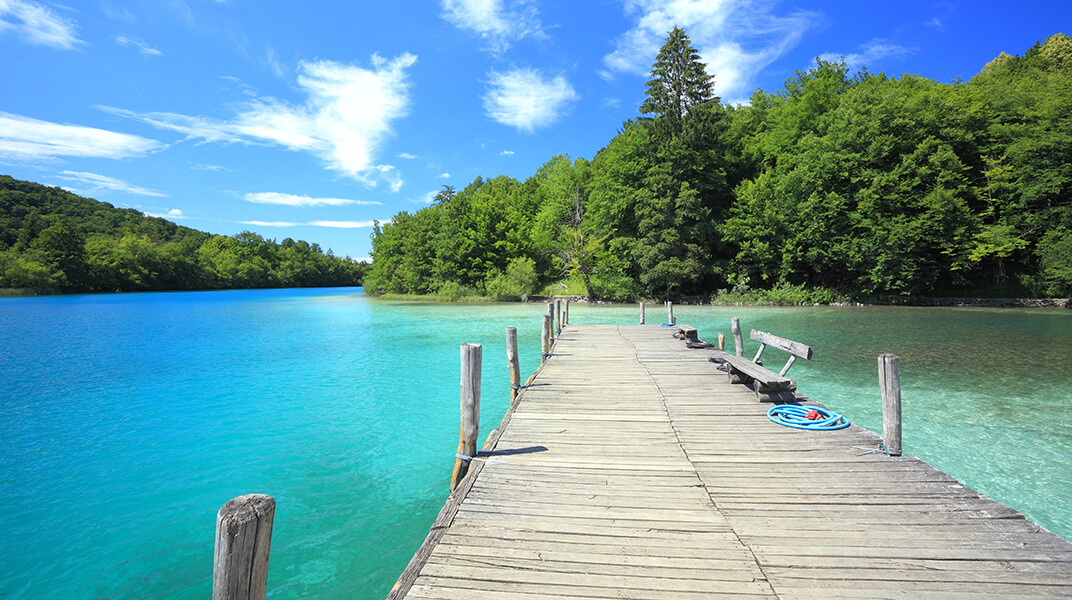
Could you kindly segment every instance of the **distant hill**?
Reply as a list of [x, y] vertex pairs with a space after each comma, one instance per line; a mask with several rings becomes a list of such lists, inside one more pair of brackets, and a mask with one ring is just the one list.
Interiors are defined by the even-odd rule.
[[360, 285], [366, 265], [325, 253], [318, 245], [286, 238], [280, 244], [247, 231], [232, 237], [216, 235], [181, 226], [163, 219], [73, 194], [57, 187], [49, 187], [0, 174], [0, 288], [39, 292], [126, 291], [338, 286]]

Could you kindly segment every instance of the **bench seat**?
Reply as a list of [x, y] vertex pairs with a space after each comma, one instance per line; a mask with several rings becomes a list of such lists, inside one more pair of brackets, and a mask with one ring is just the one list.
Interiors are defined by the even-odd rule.
[[726, 354], [718, 358], [727, 365], [727, 370], [731, 383], [751, 383], [758, 400], [763, 401], [791, 401], [795, 399], [796, 383], [795, 379], [785, 377], [771, 371], [745, 358]]

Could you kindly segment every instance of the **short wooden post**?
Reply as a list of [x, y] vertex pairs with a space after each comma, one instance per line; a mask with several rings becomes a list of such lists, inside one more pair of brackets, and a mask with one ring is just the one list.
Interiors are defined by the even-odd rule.
[[562, 302], [560, 299], [556, 299], [554, 303], [555, 309], [555, 334], [556, 338], [561, 332], [562, 326]]
[[640, 302], [640, 325], [644, 325], [645, 323], [645, 304], [644, 302]]
[[515, 327], [507, 327], [505, 336], [506, 338], [506, 349], [511, 390], [510, 395], [511, 405], [515, 402], [520, 390], [521, 381], [520, 376], [518, 350], [517, 331]]
[[878, 357], [879, 382], [881, 389], [883, 408], [883, 439], [886, 452], [891, 456], [901, 456], [902, 452], [901, 438], [902, 434], [900, 383], [899, 379], [898, 356], [891, 354], [883, 354]]
[[249, 494], [234, 498], [223, 505], [217, 515], [213, 579], [213, 600], [264, 600], [266, 593], [266, 584], [271, 540], [276, 504], [271, 496], [263, 494]]
[[460, 406], [461, 418], [460, 439], [457, 454], [468, 458], [456, 458], [452, 476], [451, 489], [455, 488], [467, 472], [472, 458], [477, 453], [477, 441], [479, 429], [480, 390], [482, 362], [482, 345], [469, 343], [461, 345], [461, 391]]
[[555, 312], [554, 310], [555, 304], [553, 301], [548, 303], [548, 314], [551, 319], [551, 324], [552, 326], [550, 335], [553, 337], [554, 333], [554, 316]]
[[736, 355], [739, 356], [743, 356], [743, 339], [740, 327], [739, 318], [733, 316], [731, 327], [734, 338]]
[[673, 311], [673, 305], [671, 301], [667, 301], [666, 305], [668, 318], [667, 322], [670, 324], [675, 324], [674, 316]]
[[541, 363], [547, 360], [550, 355], [551, 343], [551, 315], [544, 315], [541, 338], [541, 352], [542, 354]]
[[569, 322], [569, 305], [570, 303], [567, 297], [563, 302], [563, 324], [568, 326]]
[[718, 334], [718, 346], [720, 350], [724, 350], [725, 348], [725, 334], [721, 332], [719, 333]]

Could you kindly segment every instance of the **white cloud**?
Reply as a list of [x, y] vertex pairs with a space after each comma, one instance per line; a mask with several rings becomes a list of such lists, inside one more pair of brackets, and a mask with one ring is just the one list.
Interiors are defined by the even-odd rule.
[[527, 37], [539, 38], [544, 36], [534, 3], [526, 0], [442, 0], [441, 4], [444, 11], [443, 17], [457, 27], [473, 31], [484, 39], [487, 49], [493, 52], [502, 52], [508, 49], [512, 43]]
[[61, 172], [59, 178], [91, 187], [75, 192], [84, 195], [103, 190], [108, 190], [139, 195], [157, 197], [167, 197], [164, 193], [135, 185], [119, 179], [88, 172], [79, 172], [66, 170]]
[[195, 164], [190, 167], [193, 170], [199, 170], [219, 172], [232, 172], [232, 170], [222, 166], [217, 165], [203, 164]]
[[303, 226], [303, 223], [276, 221], [271, 222], [251, 220], [253, 221], [239, 221], [240, 224], [263, 227], [290, 227]]
[[109, 112], [183, 134], [189, 139], [211, 142], [278, 145], [294, 151], [307, 152], [324, 160], [330, 168], [371, 186], [386, 180], [394, 191], [402, 186], [402, 181], [391, 165], [375, 164], [375, 155], [386, 137], [392, 133], [392, 123], [408, 114], [410, 101], [406, 69], [416, 62], [417, 56], [407, 53], [391, 60], [372, 55], [372, 70], [331, 61], [301, 62], [297, 84], [306, 95], [304, 102], [295, 105], [270, 97], [257, 98], [250, 102], [232, 119], [225, 120], [168, 113], [140, 113], [112, 107], [100, 107]]
[[36, 160], [49, 159], [61, 156], [78, 157], [123, 158], [143, 155], [164, 148], [163, 144], [147, 138], [88, 127], [53, 123], [7, 113], [0, 112], [0, 157]]
[[437, 176], [438, 178], [447, 179], [451, 178], [451, 174], [449, 172], [445, 172]]
[[500, 123], [532, 132], [537, 128], [548, 125], [556, 120], [569, 103], [579, 97], [564, 77], [558, 76], [552, 79], [545, 79], [538, 71], [531, 69], [514, 69], [504, 73], [490, 72], [489, 92], [484, 96], [485, 108], [489, 117]]
[[21, 0], [0, 0], [0, 35], [9, 30], [16, 30], [28, 43], [44, 45], [59, 49], [70, 50], [86, 43], [75, 34], [76, 24], [54, 13], [47, 7], [36, 2]]
[[660, 0], [627, 0], [626, 10], [635, 20], [635, 26], [617, 39], [615, 50], [603, 58], [606, 71], [600, 75], [606, 78], [615, 72], [646, 76], [669, 31], [676, 25], [685, 29], [711, 74], [715, 75], [715, 90], [726, 102], [733, 103], [746, 101], [757, 73], [796, 45], [806, 31], [818, 23], [818, 15], [803, 10], [783, 15], [774, 14], [774, 3], [770, 0], [678, 0], [670, 3]]
[[417, 156], [409, 153], [403, 152], [398, 155], [399, 158], [408, 160], [412, 160], [418, 158]]
[[851, 70], [857, 70], [885, 58], [898, 58], [914, 52], [910, 49], [896, 44], [889, 44], [884, 40], [876, 38], [862, 45], [859, 52], [845, 55], [830, 53], [822, 54], [819, 58], [825, 61], [832, 62], [844, 61]]
[[499, 154], [502, 156], [508, 156], [513, 155], [516, 153], [513, 151], [503, 149]]
[[116, 35], [114, 38], [115, 42], [125, 47], [132, 47], [136, 49], [144, 56], [158, 56], [163, 53], [159, 50], [152, 47], [142, 40], [130, 36], [122, 35]]
[[375, 221], [315, 221], [306, 223], [277, 221], [260, 221], [252, 220], [250, 221], [240, 221], [237, 223], [241, 224], [262, 227], [279, 227], [283, 228], [290, 227], [310, 226], [332, 228], [371, 228]]
[[[186, 218], [180, 209], [150, 209], [150, 211], [143, 211], [143, 215], [150, 217], [156, 217], [171, 220], [180, 220]], [[149, 212], [155, 210], [161, 210], [164, 212]]]
[[313, 197], [273, 192], [260, 192], [258, 193], [248, 193], [243, 196], [244, 200], [254, 203], [282, 205], [297, 207], [355, 205], [383, 205], [379, 202], [325, 197]]
[[309, 223], [309, 225], [314, 226], [332, 228], [372, 228], [375, 222], [371, 220], [369, 221], [314, 221]]

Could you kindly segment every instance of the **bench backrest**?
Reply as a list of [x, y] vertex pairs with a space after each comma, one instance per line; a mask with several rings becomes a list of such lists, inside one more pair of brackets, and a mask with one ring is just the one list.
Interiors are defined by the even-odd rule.
[[812, 359], [812, 349], [807, 345], [771, 334], [753, 329], [750, 334], [750, 339], [760, 342], [760, 346], [752, 362], [758, 362], [763, 352], [768, 345], [775, 347], [790, 354], [788, 361], [779, 373], [780, 376], [784, 376], [798, 357], [808, 360]]

